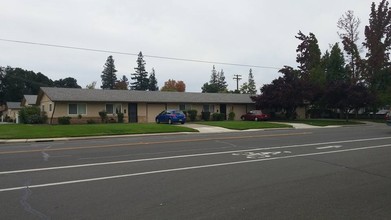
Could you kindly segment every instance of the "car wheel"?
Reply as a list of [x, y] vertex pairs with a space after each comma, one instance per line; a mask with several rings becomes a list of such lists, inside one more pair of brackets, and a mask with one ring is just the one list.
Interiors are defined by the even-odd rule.
[[172, 124], [172, 120], [170, 118], [168, 121], [168, 124]]
[[156, 119], [156, 123], [159, 124], [160, 122], [160, 120], [158, 119]]
[[184, 120], [183, 122], [182, 120], [181, 124], [185, 124]]
[[254, 120], [257, 121], [259, 120], [256, 116]]
[[244, 121], [246, 119], [244, 117], [240, 117], [242, 118], [240, 119]]

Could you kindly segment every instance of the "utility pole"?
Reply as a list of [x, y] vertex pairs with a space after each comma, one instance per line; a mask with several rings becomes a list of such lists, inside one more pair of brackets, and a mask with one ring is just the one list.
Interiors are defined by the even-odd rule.
[[233, 79], [237, 81], [237, 91], [239, 91], [239, 80], [243, 79], [241, 77], [241, 75], [235, 74], [234, 73], [234, 78]]

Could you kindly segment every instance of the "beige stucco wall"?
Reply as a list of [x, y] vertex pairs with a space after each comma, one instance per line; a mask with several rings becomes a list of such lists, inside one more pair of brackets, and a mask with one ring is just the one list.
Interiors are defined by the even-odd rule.
[[[54, 103], [49, 100], [45, 100], [44, 97], [41, 102], [41, 111], [44, 107], [49, 119], [49, 122], [52, 121], [52, 123], [57, 123], [57, 119], [60, 117], [67, 116], [71, 117], [72, 123], [86, 123], [87, 120], [94, 120], [98, 122], [100, 121], [99, 111], [105, 110], [107, 104], [121, 104], [122, 109], [122, 113], [124, 113], [124, 121], [127, 122], [128, 120], [128, 107], [127, 103], [107, 103], [85, 102], [58, 102]], [[80, 114], [82, 118], [79, 118], [79, 114], [69, 114], [69, 104], [86, 104], [86, 114]], [[107, 114], [108, 118], [116, 120], [117, 116], [114, 114]], [[48, 107], [52, 104], [52, 110]]]
[[20, 116], [19, 115], [19, 113], [20, 109], [9, 109], [7, 110], [5, 115], [9, 117], [15, 122], [16, 117]]
[[[56, 124], [59, 117], [68, 116], [72, 118], [72, 123], [86, 123], [87, 120], [94, 120], [98, 122], [100, 121], [99, 111], [105, 110], [107, 104], [117, 104], [119, 103], [93, 102], [53, 102], [44, 94], [39, 101], [41, 110], [46, 112], [50, 122]], [[168, 109], [179, 109], [180, 103], [137, 103], [137, 108], [138, 122], [141, 123], [150, 122], [150, 123], [155, 121], [155, 117], [162, 111]], [[238, 104], [226, 104], [226, 108], [227, 118], [230, 111], [235, 111], [235, 120], [240, 120], [240, 116], [250, 110], [256, 109], [254, 105]], [[82, 114], [80, 119], [78, 114], [72, 115], [69, 114], [69, 104], [86, 104], [86, 114]], [[198, 119], [200, 119], [201, 112], [203, 111], [203, 103], [195, 104], [186, 104], [187, 110], [193, 109], [197, 110]], [[124, 121], [128, 123], [128, 103], [120, 103], [122, 106], [122, 111], [124, 114]], [[220, 104], [208, 104], [213, 106], [213, 112], [210, 113], [220, 112]], [[116, 115], [108, 114], [109, 119], [110, 118], [116, 119]]]

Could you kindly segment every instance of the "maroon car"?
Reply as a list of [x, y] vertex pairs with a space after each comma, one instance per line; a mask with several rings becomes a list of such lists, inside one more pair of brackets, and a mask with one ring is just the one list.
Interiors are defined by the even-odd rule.
[[241, 116], [242, 121], [243, 120], [247, 120], [256, 121], [266, 120], [270, 119], [270, 115], [264, 113], [260, 110], [253, 110]]

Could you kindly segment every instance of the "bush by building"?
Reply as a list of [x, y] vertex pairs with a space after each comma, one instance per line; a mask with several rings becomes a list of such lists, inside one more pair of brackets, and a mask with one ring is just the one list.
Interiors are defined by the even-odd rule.
[[29, 107], [23, 107], [19, 112], [21, 123], [28, 124], [41, 124], [46, 122], [47, 121], [47, 117], [45, 112], [41, 112], [39, 107], [31, 106], [27, 106]]

